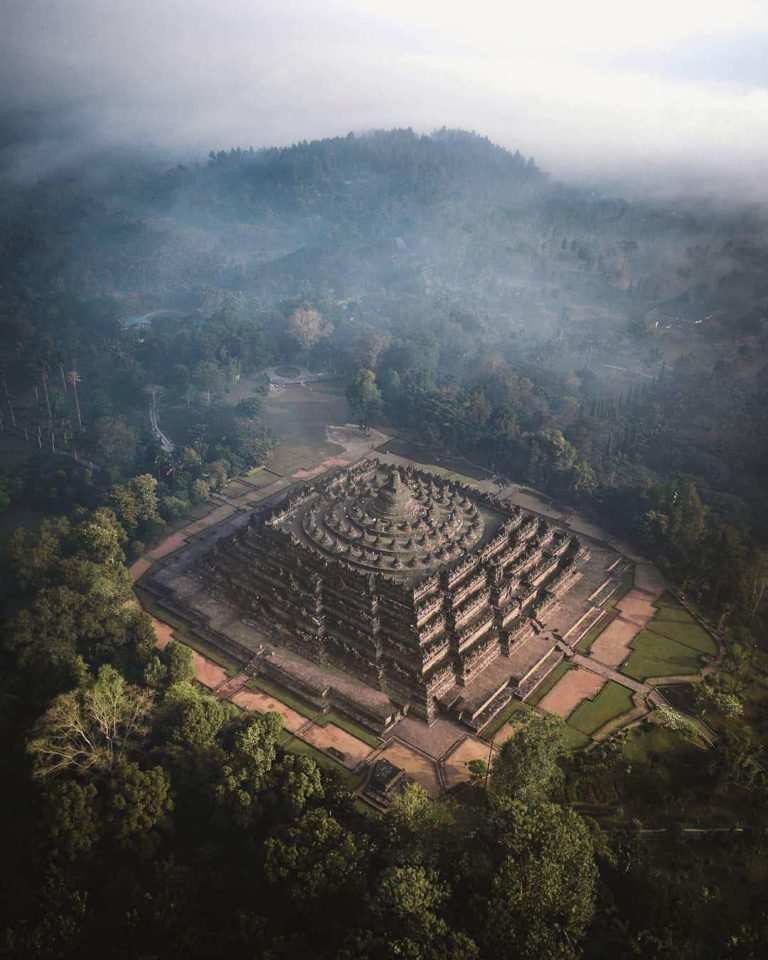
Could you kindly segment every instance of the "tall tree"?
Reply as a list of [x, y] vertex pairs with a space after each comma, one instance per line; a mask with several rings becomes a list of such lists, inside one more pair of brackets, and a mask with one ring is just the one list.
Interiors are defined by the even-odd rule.
[[355, 416], [362, 423], [367, 426], [376, 415], [381, 403], [381, 394], [379, 390], [374, 372], [367, 369], [360, 369], [346, 389], [346, 395]]
[[562, 781], [562, 772], [558, 761], [566, 754], [563, 736], [564, 725], [561, 719], [549, 714], [529, 712], [511, 738], [506, 741], [497, 752], [491, 771], [491, 792], [501, 799], [530, 800], [547, 797]]
[[492, 880], [484, 927], [484, 941], [489, 954], [501, 960], [573, 960], [580, 955], [579, 944], [593, 916], [597, 875], [592, 840], [584, 820], [572, 810], [545, 802], [524, 802], [515, 800], [497, 808], [494, 830], [497, 847], [503, 856]]
[[35, 777], [44, 778], [65, 772], [85, 772], [92, 769], [108, 769], [140, 743], [149, 730], [149, 717], [154, 699], [150, 692], [131, 685], [111, 666], [103, 666], [95, 680], [83, 689], [59, 695], [39, 722], [28, 745], [28, 749], [33, 760]]

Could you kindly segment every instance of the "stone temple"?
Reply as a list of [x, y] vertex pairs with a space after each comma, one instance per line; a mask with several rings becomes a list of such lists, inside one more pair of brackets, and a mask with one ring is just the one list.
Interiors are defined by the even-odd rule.
[[[368, 458], [325, 479], [308, 484], [262, 516], [254, 515], [244, 528], [220, 540], [197, 561], [198, 575], [241, 616], [243, 622], [259, 625], [272, 644], [286, 647], [303, 658], [352, 676], [389, 697], [398, 718], [409, 712], [431, 724], [442, 711], [462, 718], [462, 708], [493, 665], [510, 661], [541, 632], [540, 618], [580, 576], [579, 566], [589, 553], [576, 538], [542, 518], [462, 483], [450, 481], [412, 466], [395, 468]], [[475, 716], [485, 707], [475, 699]], [[515, 671], [507, 668], [505, 684]]]

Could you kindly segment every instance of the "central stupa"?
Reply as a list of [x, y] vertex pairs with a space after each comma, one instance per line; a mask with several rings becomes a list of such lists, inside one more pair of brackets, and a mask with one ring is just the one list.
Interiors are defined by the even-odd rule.
[[202, 558], [203, 576], [240, 611], [242, 618], [262, 624], [273, 643], [281, 644], [316, 662], [336, 666], [385, 692], [402, 713], [410, 710], [431, 723], [441, 706], [450, 705], [499, 656], [509, 656], [533, 635], [532, 621], [575, 578], [579, 541], [540, 518], [462, 483], [454, 482], [413, 467], [393, 467], [368, 458], [321, 481], [309, 483], [265, 516], [253, 516], [248, 526], [218, 543]]
[[403, 476], [399, 468], [392, 467], [360, 480], [350, 477], [348, 482], [323, 493], [298, 518], [287, 518], [282, 527], [288, 533], [301, 531], [309, 544], [322, 553], [341, 559], [363, 569], [391, 573], [396, 572], [412, 578], [463, 555], [483, 538], [486, 524], [475, 503], [466, 496], [442, 483]]

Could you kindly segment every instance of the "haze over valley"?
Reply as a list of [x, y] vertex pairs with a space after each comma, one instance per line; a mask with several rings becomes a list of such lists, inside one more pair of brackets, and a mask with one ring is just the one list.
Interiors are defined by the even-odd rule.
[[535, 10], [488, 2], [463, 11], [430, 3], [121, 2], [5, 0], [0, 56], [0, 628], [0, 720], [8, 799], [0, 826], [7, 868], [0, 872], [0, 951], [9, 957], [142, 956], [454, 960], [630, 957], [753, 960], [768, 944], [764, 837], [768, 783], [768, 198], [765, 192], [768, 13], [756, 2], [677, 4], [540, 3]]

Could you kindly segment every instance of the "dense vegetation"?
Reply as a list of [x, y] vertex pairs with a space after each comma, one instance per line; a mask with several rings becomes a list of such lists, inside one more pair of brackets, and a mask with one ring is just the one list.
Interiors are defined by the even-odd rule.
[[[759, 211], [627, 203], [554, 185], [532, 162], [465, 133], [396, 131], [264, 151], [236, 150], [175, 168], [114, 157], [22, 187], [3, 186], [0, 264], [0, 342], [2, 406], [0, 509], [34, 528], [8, 536], [3, 556], [2, 737], [5, 794], [2, 946], [6, 956], [221, 956], [233, 950], [262, 958], [669, 957], [753, 958], [768, 946], [765, 872], [766, 730], [763, 640], [768, 539], [766, 373], [768, 284], [762, 271], [767, 237]], [[274, 441], [264, 424], [262, 368], [280, 360], [338, 374], [360, 423], [394, 425], [404, 442], [470, 460], [585, 510], [657, 560], [718, 623], [729, 645], [724, 671], [678, 707], [705, 718], [720, 736], [716, 751], [704, 751], [674, 711], [657, 730], [568, 757], [559, 724], [533, 719], [502, 750], [486, 784], [485, 770], [460, 796], [434, 804], [412, 788], [385, 818], [372, 817], [353, 802], [344, 778], [291, 749], [275, 717], [243, 715], [193, 684], [188, 649], [175, 643], [157, 651], [151, 621], [133, 605], [126, 562], [231, 477], [263, 461]], [[693, 838], [681, 829], [693, 821], [748, 830]], [[176, 446], [165, 449], [149, 417], [151, 405]]]

